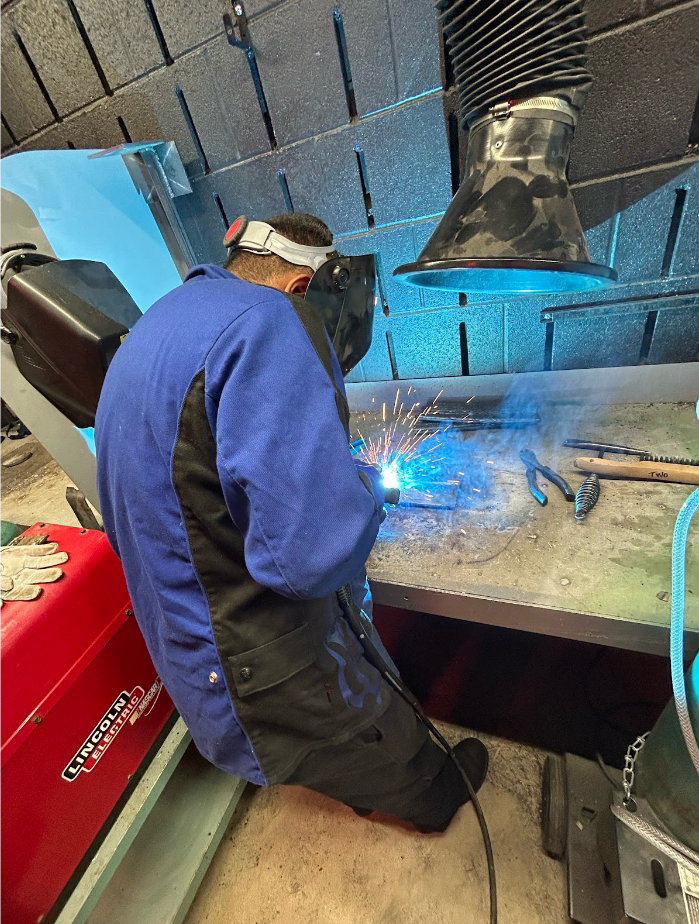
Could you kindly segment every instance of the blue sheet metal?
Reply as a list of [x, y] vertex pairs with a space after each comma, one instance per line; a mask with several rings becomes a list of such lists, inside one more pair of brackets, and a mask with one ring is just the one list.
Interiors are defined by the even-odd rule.
[[81, 258], [106, 262], [143, 312], [161, 296], [179, 284], [181, 280], [148, 206], [136, 189], [120, 156], [89, 158], [90, 151], [61, 151], [32, 151], [15, 154], [3, 159], [2, 187], [23, 198], [36, 215], [56, 255], [61, 259]]

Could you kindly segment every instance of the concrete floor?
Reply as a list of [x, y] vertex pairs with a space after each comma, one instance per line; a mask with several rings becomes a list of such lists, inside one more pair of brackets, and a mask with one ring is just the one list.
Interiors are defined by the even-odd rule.
[[[247, 788], [183, 924], [398, 924], [480, 924], [487, 921], [487, 884], [481, 836], [472, 807], [463, 807], [445, 835], [422, 835], [387, 819], [367, 820], [329, 799], [298, 787]], [[564, 866], [546, 857], [541, 848], [539, 805], [543, 752], [482, 735], [490, 750], [490, 771], [480, 795], [493, 843], [498, 880], [500, 924], [567, 924]], [[2, 442], [1, 459], [19, 450], [32, 450], [32, 458], [14, 468], [2, 468], [2, 518], [26, 524], [38, 521], [75, 525], [75, 518], [64, 498], [69, 479], [32, 436], [22, 441]], [[464, 730], [443, 726], [452, 742], [464, 736]]]
[[[484, 924], [488, 921], [487, 884], [483, 846], [473, 808], [463, 806], [445, 835], [422, 835], [387, 819], [364, 819], [329, 799], [298, 787], [247, 788], [183, 924], [431, 924]], [[539, 821], [540, 782], [544, 753], [482, 735], [490, 750], [490, 772], [480, 794], [493, 845], [498, 881], [500, 924], [567, 924], [564, 866], [542, 853]], [[443, 725], [452, 741], [459, 740], [465, 731]]]
[[[1, 474], [1, 509], [2, 519], [28, 526], [43, 521], [60, 525], [79, 525], [65, 498], [65, 489], [73, 483], [38, 441], [31, 435], [21, 440], [4, 440], [0, 446]], [[5, 463], [12, 455], [29, 450], [32, 454], [30, 459], [14, 467], [5, 468]]]

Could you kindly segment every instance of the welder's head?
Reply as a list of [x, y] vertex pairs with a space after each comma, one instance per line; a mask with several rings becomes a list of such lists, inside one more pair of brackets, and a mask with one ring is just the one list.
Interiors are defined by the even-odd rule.
[[370, 347], [376, 296], [376, 263], [374, 254], [342, 256], [334, 249], [332, 233], [320, 219], [309, 214], [291, 213], [273, 217], [267, 221], [250, 221], [244, 216], [239, 217], [228, 229], [223, 242], [230, 252], [223, 267], [242, 279], [275, 288], [292, 295], [301, 296], [318, 310], [345, 376], [363, 357]]
[[[304, 297], [308, 284], [317, 268], [331, 256], [335, 254], [332, 232], [322, 220], [310, 214], [302, 213], [288, 213], [272, 217], [262, 222], [248, 222], [245, 217], [238, 218], [228, 230], [223, 244], [229, 248], [229, 255], [223, 267], [243, 279]], [[316, 253], [293, 252], [293, 244], [318, 249]], [[309, 256], [315, 265], [307, 265], [303, 262]], [[279, 235], [272, 238], [269, 229]]]

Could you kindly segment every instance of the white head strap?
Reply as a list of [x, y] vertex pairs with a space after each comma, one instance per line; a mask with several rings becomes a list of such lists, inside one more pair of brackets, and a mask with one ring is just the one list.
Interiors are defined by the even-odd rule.
[[314, 272], [331, 258], [335, 252], [333, 245], [315, 247], [299, 244], [278, 233], [271, 225], [261, 221], [248, 221], [239, 235], [232, 232], [238, 222], [231, 226], [224, 242], [227, 246], [261, 255], [275, 254], [292, 264], [311, 267]]

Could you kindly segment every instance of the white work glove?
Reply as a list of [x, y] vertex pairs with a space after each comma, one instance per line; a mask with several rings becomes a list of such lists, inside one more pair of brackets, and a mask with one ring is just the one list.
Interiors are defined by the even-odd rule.
[[0, 549], [0, 596], [2, 601], [29, 601], [39, 596], [43, 589], [38, 585], [57, 581], [63, 573], [59, 566], [69, 559], [67, 553], [58, 551], [57, 543], [43, 543], [45, 544], [8, 546]]

